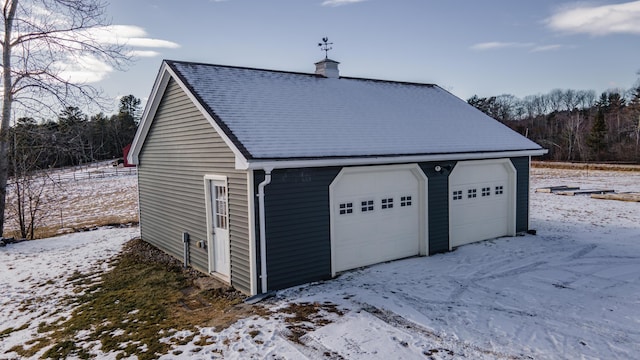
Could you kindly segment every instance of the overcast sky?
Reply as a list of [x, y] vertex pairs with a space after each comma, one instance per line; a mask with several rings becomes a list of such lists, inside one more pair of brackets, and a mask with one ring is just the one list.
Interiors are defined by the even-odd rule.
[[640, 1], [483, 0], [182, 0], [110, 0], [109, 13], [120, 37], [127, 38], [137, 60], [123, 73], [96, 64], [90, 79], [112, 97], [130, 94], [147, 100], [162, 59], [180, 60], [311, 73], [316, 62], [325, 56], [317, 45], [324, 35], [333, 43], [329, 57], [340, 62], [340, 75], [437, 84], [465, 100], [472, 95], [487, 96], [509, 93], [521, 97], [532, 94], [546, 93], [555, 88], [602, 91], [613, 88], [628, 89], [636, 84], [640, 67]]

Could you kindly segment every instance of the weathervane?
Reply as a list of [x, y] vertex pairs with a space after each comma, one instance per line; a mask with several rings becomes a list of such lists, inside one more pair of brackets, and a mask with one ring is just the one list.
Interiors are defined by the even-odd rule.
[[322, 43], [318, 43], [318, 46], [320, 46], [322, 51], [325, 51], [325, 59], [328, 59], [328, 51], [332, 49], [332, 47], [328, 46], [333, 44], [332, 42], [328, 42], [328, 37], [323, 37], [322, 39]]

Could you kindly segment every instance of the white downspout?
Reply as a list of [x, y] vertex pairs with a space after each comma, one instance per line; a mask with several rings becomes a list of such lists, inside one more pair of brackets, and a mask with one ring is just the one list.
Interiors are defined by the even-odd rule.
[[262, 293], [267, 293], [267, 279], [266, 246], [266, 235], [265, 212], [265, 194], [264, 189], [271, 181], [271, 172], [274, 168], [265, 168], [265, 179], [258, 186], [259, 210], [259, 219], [260, 227], [259, 231], [260, 241], [261, 275], [261, 289]]

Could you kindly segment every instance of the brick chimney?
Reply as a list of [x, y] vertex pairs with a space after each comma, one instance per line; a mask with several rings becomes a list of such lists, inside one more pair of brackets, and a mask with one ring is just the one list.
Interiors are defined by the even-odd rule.
[[315, 74], [320, 75], [327, 78], [339, 78], [339, 73], [338, 66], [339, 62], [326, 58], [316, 63], [315, 62], [316, 68]]

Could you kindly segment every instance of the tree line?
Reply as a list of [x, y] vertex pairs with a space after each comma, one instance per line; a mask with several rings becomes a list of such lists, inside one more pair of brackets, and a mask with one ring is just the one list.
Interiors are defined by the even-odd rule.
[[17, 119], [15, 125], [10, 128], [9, 142], [10, 176], [22, 176], [30, 172], [60, 167], [79, 165], [102, 160], [118, 158], [123, 157], [123, 148], [132, 142], [136, 132], [140, 114], [140, 100], [131, 94], [120, 99], [118, 112], [110, 116], [100, 113], [90, 116], [86, 115], [77, 107], [69, 106], [62, 109], [57, 118], [38, 123], [33, 118], [25, 117]]
[[108, 116], [101, 113], [89, 117], [77, 107], [67, 105], [59, 114], [57, 118], [39, 123], [30, 117], [20, 117], [8, 131], [8, 167], [10, 196], [6, 206], [5, 216], [17, 226], [17, 234], [22, 238], [33, 239], [42, 217], [47, 211], [47, 197], [51, 189], [59, 186], [54, 179], [50, 177], [50, 169], [58, 167], [80, 165], [96, 161], [123, 157], [123, 147], [132, 142], [136, 132], [140, 115], [140, 100], [129, 94], [120, 100], [118, 113]]
[[599, 161], [640, 163], [640, 86], [629, 91], [619, 90], [608, 90], [597, 96], [595, 91], [589, 90], [555, 89], [546, 94], [532, 95], [520, 98], [508, 94], [488, 97], [479, 97], [475, 95], [467, 100], [468, 103], [546, 148], [550, 151], [541, 159], [560, 161]]

